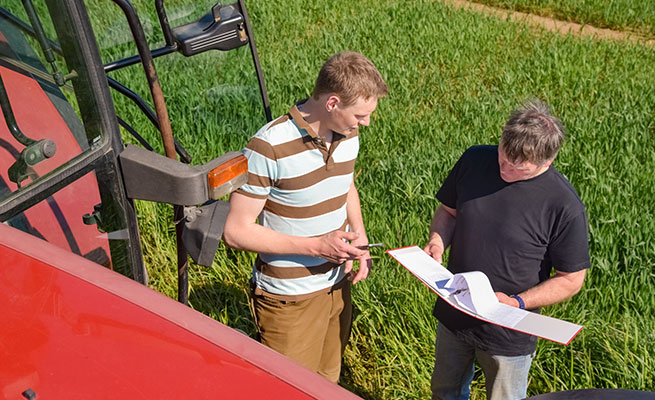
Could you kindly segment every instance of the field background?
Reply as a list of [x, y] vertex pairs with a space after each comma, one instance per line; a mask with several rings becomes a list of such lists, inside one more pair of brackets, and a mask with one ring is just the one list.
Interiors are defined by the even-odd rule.
[[491, 6], [530, 13], [566, 21], [592, 25], [597, 28], [606, 28], [630, 32], [652, 38], [655, 38], [655, 2], [651, 1], [625, 0], [479, 0], [478, 3], [486, 4]]
[[[370, 127], [362, 130], [360, 155], [355, 172], [369, 238], [390, 248], [426, 243], [429, 222], [437, 203], [433, 195], [460, 154], [472, 144], [497, 144], [502, 126], [512, 108], [532, 95], [547, 101], [568, 128], [568, 139], [554, 164], [576, 187], [588, 210], [592, 267], [582, 292], [568, 302], [545, 309], [545, 314], [582, 324], [585, 328], [568, 347], [540, 340], [530, 376], [529, 394], [584, 388], [619, 388], [655, 390], [655, 303], [651, 292], [655, 282], [655, 175], [655, 113], [655, 54], [652, 47], [620, 42], [566, 37], [445, 5], [437, 1], [343, 0], [308, 2], [285, 0], [248, 2], [274, 116], [283, 114], [294, 101], [308, 97], [320, 65], [333, 53], [347, 49], [362, 52], [376, 64], [390, 87], [389, 97], [381, 100]], [[341, 385], [366, 399], [428, 399], [436, 321], [430, 314], [436, 296], [384, 253], [374, 250], [374, 270], [370, 278], [354, 287], [355, 318], [351, 343], [346, 352]], [[156, 61], [176, 136], [194, 157], [194, 164], [203, 163], [226, 151], [239, 150], [265, 121], [249, 51], [243, 48], [227, 53], [212, 53], [188, 59], [176, 54]], [[190, 267], [190, 306], [232, 327], [254, 334], [245, 288], [254, 256], [221, 246], [212, 268]], [[653, 6], [651, 1], [489, 1], [485, 3], [653, 35]], [[139, 202], [140, 224], [151, 287], [176, 297], [175, 253], [170, 206]], [[102, 0], [88, 4], [106, 63], [135, 52], [116, 6]], [[170, 21], [173, 26], [201, 17], [211, 5], [187, 1], [166, 1]], [[117, 111], [161, 150], [156, 132], [131, 104], [115, 95]], [[134, 1], [140, 13], [154, 49], [162, 44], [151, 1]], [[110, 75], [149, 98], [139, 65]], [[473, 399], [484, 399], [484, 380], [480, 374], [473, 384]]]

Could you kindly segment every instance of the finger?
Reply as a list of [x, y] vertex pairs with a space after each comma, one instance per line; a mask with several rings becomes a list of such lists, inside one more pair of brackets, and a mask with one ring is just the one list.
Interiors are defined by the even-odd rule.
[[344, 271], [347, 275], [348, 274], [352, 271], [353, 265], [353, 261], [349, 261], [351, 260], [347, 261], [346, 260]]
[[361, 258], [368, 255], [369, 251], [367, 247], [361, 248], [357, 245], [346, 243], [344, 243], [347, 249], [348, 253], [355, 257], [356, 258]]
[[352, 282], [353, 280], [355, 275], [355, 271], [353, 271], [351, 270], [347, 275], [347, 279]]
[[353, 250], [350, 248], [346, 248], [348, 249], [342, 249], [337, 255], [337, 257], [341, 258], [342, 262], [357, 260], [362, 257], [364, 253], [360, 250], [357, 249]]
[[351, 261], [360, 259], [366, 253], [358, 249], [354, 248], [354, 250], [348, 249], [347, 249], [343, 251], [338, 254], [338, 257], [342, 258], [344, 260], [341, 262], [347, 261]]
[[340, 255], [328, 256], [330, 255], [322, 255], [321, 257], [328, 261], [329, 262], [339, 264], [339, 265], [344, 263], [347, 259], [347, 257], [340, 257]]
[[368, 270], [365, 266], [363, 269], [361, 266], [354, 276], [352, 280], [352, 283], [355, 284], [360, 281], [366, 278], [368, 271]]
[[366, 260], [363, 260], [363, 262], [360, 262], [360, 267], [355, 276], [353, 279], [353, 284], [365, 279], [368, 277], [371, 267], [372, 263], [370, 259]]
[[360, 237], [359, 233], [355, 232], [336, 231], [336, 236], [341, 240], [345, 239], [348, 240], [355, 240]]
[[438, 253], [432, 251], [432, 246], [428, 245], [424, 248], [424, 252], [425, 252], [429, 255], [435, 260], [440, 263], [442, 263], [442, 254]]

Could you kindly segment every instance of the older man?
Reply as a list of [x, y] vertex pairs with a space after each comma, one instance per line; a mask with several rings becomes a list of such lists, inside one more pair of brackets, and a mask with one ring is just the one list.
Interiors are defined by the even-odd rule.
[[[483, 271], [487, 276], [500, 302], [536, 312], [542, 307], [560, 302], [576, 294], [582, 287], [586, 269], [590, 266], [586, 212], [583, 204], [573, 187], [552, 164], [564, 140], [564, 127], [544, 103], [532, 99], [512, 113], [503, 130], [499, 146], [474, 146], [465, 151], [444, 182], [436, 196], [441, 203], [432, 219], [430, 239], [424, 250], [440, 263], [445, 249], [450, 245], [448, 266], [451, 272]], [[484, 372], [488, 400], [526, 398], [528, 374], [538, 338], [475, 319], [438, 300], [432, 314], [439, 319], [432, 387], [433, 399], [468, 399], [476, 360]]]

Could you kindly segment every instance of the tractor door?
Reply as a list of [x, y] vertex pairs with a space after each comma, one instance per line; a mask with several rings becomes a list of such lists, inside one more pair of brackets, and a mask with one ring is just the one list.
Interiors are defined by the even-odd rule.
[[76, 3], [53, 1], [45, 5], [41, 2], [13, 1], [0, 10], [0, 102], [2, 106], [0, 121], [0, 221], [144, 283], [147, 278], [143, 265], [133, 204], [125, 196], [117, 155], [123, 149], [105, 76], [85, 12], [76, 9]]

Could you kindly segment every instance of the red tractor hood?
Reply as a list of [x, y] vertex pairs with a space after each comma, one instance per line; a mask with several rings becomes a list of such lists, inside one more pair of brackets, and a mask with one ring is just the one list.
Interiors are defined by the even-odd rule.
[[167, 297], [96, 264], [8, 226], [0, 223], [0, 390], [0, 397], [8, 399], [24, 399], [21, 393], [29, 389], [42, 399], [205, 399], [272, 399], [354, 399], [358, 397], [242, 334]]

